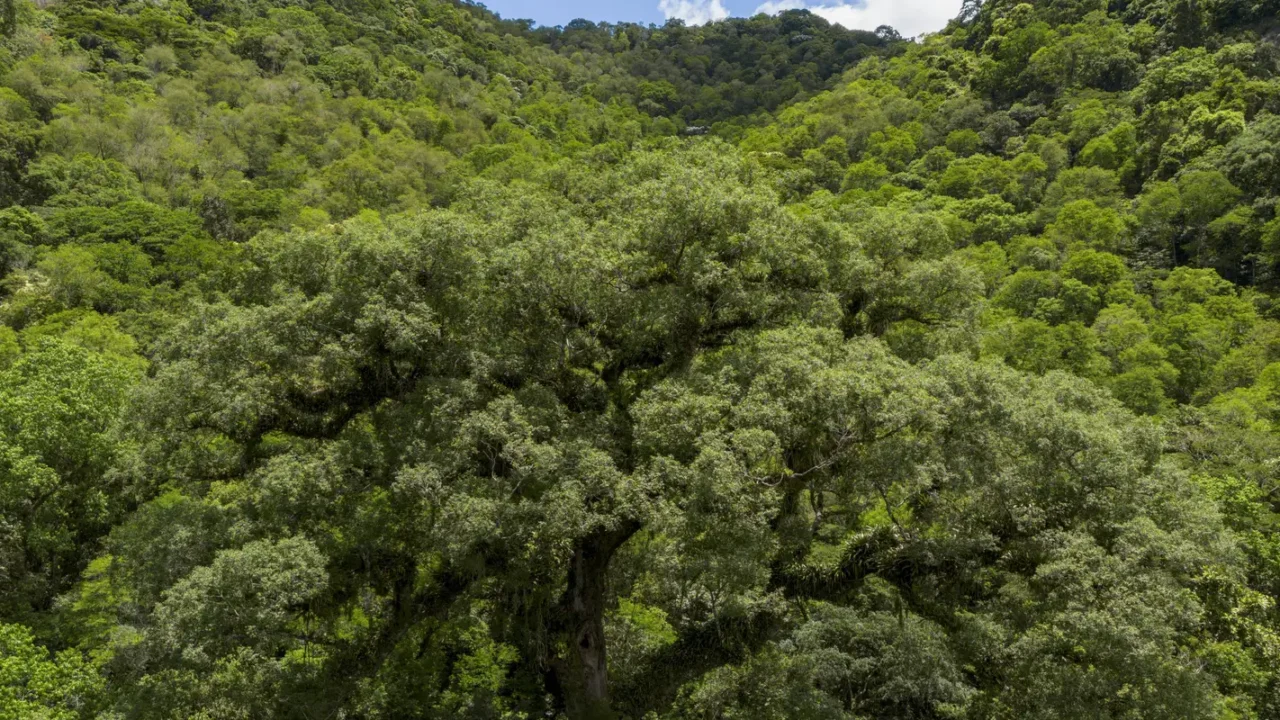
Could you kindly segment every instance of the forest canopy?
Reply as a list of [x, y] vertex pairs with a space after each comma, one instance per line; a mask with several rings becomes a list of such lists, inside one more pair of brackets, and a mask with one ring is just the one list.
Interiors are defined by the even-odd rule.
[[57, 0], [0, 0], [0, 720], [393, 719], [740, 720], [956, 719], [1267, 720], [1280, 714], [1280, 142], [1280, 3], [1275, 0], [970, 0], [944, 30], [909, 42], [890, 28], [853, 32], [801, 9], [692, 26], [585, 22], [545, 28], [457, 0]]

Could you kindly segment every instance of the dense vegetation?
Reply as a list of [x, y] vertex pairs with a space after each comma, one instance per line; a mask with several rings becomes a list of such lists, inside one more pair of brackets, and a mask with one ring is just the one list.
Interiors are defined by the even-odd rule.
[[907, 43], [889, 29], [850, 33], [802, 10], [695, 27], [576, 24], [544, 29], [450, 1], [63, 0], [47, 7], [2, 0], [0, 52], [0, 717], [51, 720], [346, 718], [827, 720], [863, 718], [1266, 720], [1280, 714], [1280, 215], [1280, 3], [1275, 0], [971, 1], [944, 32]]

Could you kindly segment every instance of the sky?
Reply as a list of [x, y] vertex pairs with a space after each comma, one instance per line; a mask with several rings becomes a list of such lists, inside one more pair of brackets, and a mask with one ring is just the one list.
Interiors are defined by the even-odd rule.
[[785, 9], [806, 8], [831, 21], [852, 29], [872, 30], [881, 25], [891, 25], [903, 35], [910, 37], [940, 29], [960, 11], [961, 0], [482, 0], [488, 8], [507, 18], [529, 18], [543, 25], [563, 25], [574, 19], [584, 18], [595, 21], [659, 23], [676, 16], [692, 25], [733, 16], [750, 16], [759, 12], [774, 13]]

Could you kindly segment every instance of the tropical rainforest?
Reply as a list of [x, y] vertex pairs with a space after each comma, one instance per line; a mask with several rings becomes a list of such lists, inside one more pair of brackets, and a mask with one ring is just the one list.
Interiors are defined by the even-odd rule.
[[1280, 0], [969, 0], [942, 32], [905, 40], [891, 28], [852, 32], [802, 10], [708, 23], [534, 25], [459, 0], [0, 0], [0, 718], [43, 720], [493, 719], [644, 720], [1276, 720], [1280, 706]]

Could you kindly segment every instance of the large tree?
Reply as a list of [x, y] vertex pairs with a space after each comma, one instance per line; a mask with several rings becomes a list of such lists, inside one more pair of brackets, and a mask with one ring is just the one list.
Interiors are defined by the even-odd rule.
[[[576, 720], [668, 711], [680, 687], [721, 666], [732, 667], [798, 632], [807, 650], [789, 672], [838, 712], [927, 714], [973, 702], [998, 703], [1037, 717], [1062, 704], [1092, 714], [1134, 707], [1208, 707], [1214, 696], [1164, 627], [1198, 633], [1194, 597], [1179, 595], [1179, 579], [1230, 554], [1211, 511], [1178, 497], [1179, 478], [1159, 468], [1156, 437], [1096, 389], [1061, 375], [1042, 380], [956, 356], [912, 367], [846, 317], [874, 307], [878, 290], [858, 269], [886, 254], [913, 254], [877, 215], [880, 244], [861, 245], [841, 226], [784, 211], [751, 162], [714, 147], [642, 155], [607, 174], [574, 179], [564, 194], [480, 186], [452, 211], [256, 239], [251, 268], [229, 302], [207, 306], [164, 342], [157, 377], [139, 404], [135, 483], [171, 490], [114, 533], [109, 546], [132, 634], [116, 650], [114, 671], [133, 688], [126, 703], [143, 717], [185, 716], [218, 702], [259, 718], [564, 712]], [[874, 627], [864, 642], [797, 627], [793, 607], [856, 606], [876, 586], [926, 639], [946, 628], [970, 640], [950, 640], [937, 677], [923, 672], [899, 697], [851, 695], [810, 661], [852, 641], [873, 658], [904, 650]], [[1085, 662], [1105, 662], [1098, 688], [1145, 683], [1126, 697], [1071, 695]], [[614, 668], [608, 644], [635, 629]], [[997, 659], [1000, 663], [962, 676], [952, 668]], [[1079, 648], [1062, 657], [1044, 643]], [[1094, 587], [1069, 603], [1061, 594]], [[661, 626], [675, 634], [653, 645]]]

